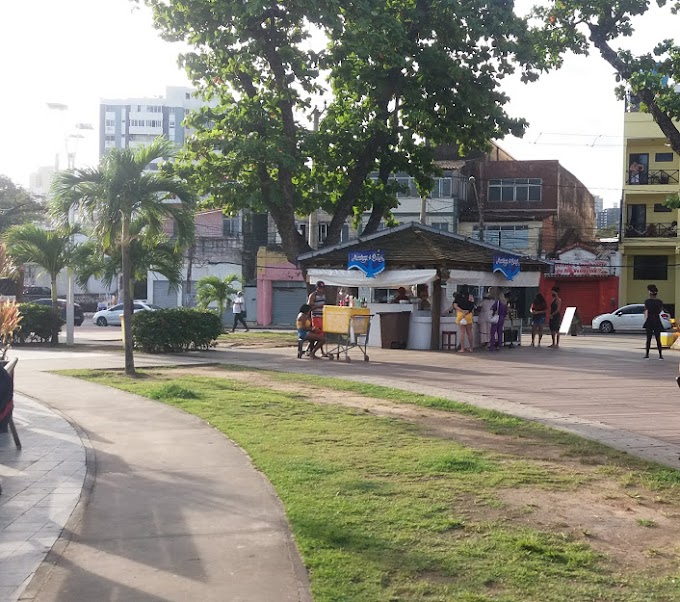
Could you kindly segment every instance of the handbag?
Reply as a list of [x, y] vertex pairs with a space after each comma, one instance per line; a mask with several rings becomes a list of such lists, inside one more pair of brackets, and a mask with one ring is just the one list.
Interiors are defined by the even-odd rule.
[[493, 314], [490, 319], [490, 323], [495, 324], [496, 324], [499, 322], [499, 318], [500, 318], [498, 314]]

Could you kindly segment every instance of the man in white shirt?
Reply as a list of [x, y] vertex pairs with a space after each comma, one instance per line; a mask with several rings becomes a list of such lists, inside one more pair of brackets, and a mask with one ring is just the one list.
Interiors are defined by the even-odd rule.
[[239, 321], [241, 322], [247, 333], [249, 329], [245, 321], [246, 313], [245, 300], [241, 291], [239, 291], [236, 295], [233, 302], [232, 309], [234, 316], [234, 320], [233, 325], [232, 332], [234, 332], [236, 328]]

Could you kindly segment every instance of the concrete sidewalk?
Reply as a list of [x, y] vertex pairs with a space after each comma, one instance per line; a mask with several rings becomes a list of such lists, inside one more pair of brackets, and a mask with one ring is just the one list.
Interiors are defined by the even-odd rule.
[[[91, 477], [57, 547], [49, 555], [19, 599], [23, 600], [56, 601], [124, 600], [130, 602], [191, 601], [311, 601], [306, 574], [289, 531], [283, 508], [265, 477], [254, 469], [243, 451], [206, 423], [177, 409], [130, 394], [44, 372], [65, 367], [120, 367], [120, 353], [44, 350], [23, 353], [16, 371], [16, 390], [59, 410], [78, 426], [80, 435], [93, 452], [87, 471]], [[173, 363], [163, 358], [139, 359], [138, 366]], [[16, 415], [21, 421], [27, 409], [18, 402]]]

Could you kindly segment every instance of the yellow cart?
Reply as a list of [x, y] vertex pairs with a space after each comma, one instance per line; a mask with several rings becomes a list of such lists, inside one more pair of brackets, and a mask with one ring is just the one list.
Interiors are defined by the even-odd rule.
[[343, 353], [345, 361], [351, 361], [349, 350], [356, 347], [362, 352], [364, 361], [368, 362], [367, 346], [369, 337], [371, 315], [368, 308], [335, 306], [325, 305], [323, 309], [323, 330], [326, 337], [326, 351], [330, 359], [339, 359]]

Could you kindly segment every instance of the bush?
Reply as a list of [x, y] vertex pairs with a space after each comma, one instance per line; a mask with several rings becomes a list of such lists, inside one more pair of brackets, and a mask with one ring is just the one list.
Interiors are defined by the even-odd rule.
[[134, 347], [148, 353], [177, 352], [191, 350], [206, 350], [216, 345], [216, 340], [223, 330], [223, 326], [219, 317], [211, 311], [180, 307], [153, 311], [142, 311], [133, 315], [132, 326], [132, 334]]
[[52, 307], [28, 302], [19, 304], [19, 309], [22, 319], [18, 329], [15, 331], [13, 339], [14, 344], [24, 344], [28, 342], [51, 342], [53, 331], [61, 332], [61, 328], [65, 323], [58, 311], [55, 311]]

